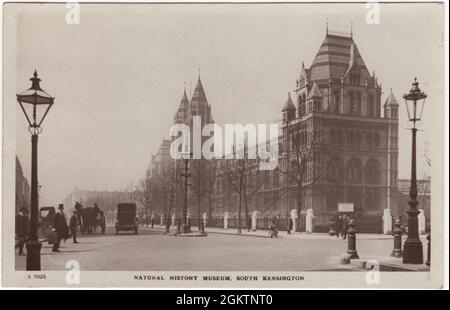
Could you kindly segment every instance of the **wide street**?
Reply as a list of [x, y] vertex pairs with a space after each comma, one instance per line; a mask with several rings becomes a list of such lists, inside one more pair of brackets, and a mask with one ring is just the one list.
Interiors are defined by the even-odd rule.
[[[65, 265], [68, 260], [78, 260], [81, 270], [154, 271], [174, 271], [178, 270], [195, 271], [297, 271], [320, 270], [349, 270], [349, 265], [340, 265], [339, 258], [347, 250], [347, 240], [338, 239], [325, 234], [297, 235], [293, 237], [272, 239], [262, 233], [258, 236], [240, 236], [228, 234], [210, 232], [207, 237], [177, 237], [169, 235], [164, 235], [161, 229], [141, 228], [138, 235], [125, 232], [115, 236], [113, 227], [108, 227], [105, 236], [98, 232], [93, 234], [79, 237], [80, 244], [73, 244], [71, 239], [61, 243], [61, 253], [52, 253], [50, 244], [44, 243], [41, 254], [42, 260], [42, 270], [65, 270]], [[364, 238], [361, 234], [361, 239], [357, 241], [357, 249], [360, 257], [388, 257], [392, 249], [393, 244], [392, 237], [383, 235], [372, 235]], [[16, 251], [16, 269], [25, 270], [25, 256], [18, 256]], [[227, 232], [236, 231], [231, 229]]]

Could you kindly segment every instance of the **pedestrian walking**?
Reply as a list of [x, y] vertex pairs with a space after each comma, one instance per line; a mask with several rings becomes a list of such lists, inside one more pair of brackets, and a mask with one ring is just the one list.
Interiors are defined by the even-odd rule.
[[342, 220], [342, 235], [343, 239], [346, 239], [347, 235], [348, 226], [349, 218], [347, 215], [343, 215]]
[[248, 232], [250, 232], [252, 224], [252, 220], [250, 216], [248, 214], [247, 219], [247, 226]]
[[16, 240], [17, 242], [15, 246], [15, 249], [19, 248], [19, 255], [25, 255], [23, 251], [25, 242], [28, 236], [29, 232], [29, 225], [28, 210], [24, 207], [22, 207], [19, 212], [16, 216], [15, 221], [15, 228]]
[[339, 237], [342, 232], [342, 216], [340, 215], [338, 215], [336, 221], [336, 237], [339, 238]]
[[154, 214], [152, 214], [151, 217], [151, 228], [154, 228], [154, 223], [155, 217], [154, 219]]
[[73, 239], [73, 243], [75, 244], [79, 243], [77, 240], [76, 236], [77, 232], [78, 222], [78, 218], [77, 213], [79, 213], [75, 210], [73, 213], [73, 215], [71, 216], [69, 224], [71, 233]]
[[272, 221], [272, 224], [271, 224], [269, 229], [270, 233], [270, 238], [274, 237], [277, 238], [278, 236], [277, 221], [275, 217]]
[[290, 234], [291, 234], [291, 232], [293, 229], [293, 219], [290, 217], [288, 221], [288, 229], [287, 233]]
[[67, 222], [64, 213], [64, 208], [63, 204], [59, 204], [57, 213], [55, 215], [53, 229], [54, 232], [56, 232], [56, 238], [52, 251], [55, 252], [59, 252], [60, 243], [63, 238], [64, 240], [68, 239], [68, 231]]

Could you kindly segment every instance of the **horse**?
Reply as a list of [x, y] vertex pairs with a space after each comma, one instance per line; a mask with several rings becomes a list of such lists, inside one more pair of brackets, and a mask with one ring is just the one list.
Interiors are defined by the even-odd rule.
[[87, 233], [91, 233], [95, 231], [98, 225], [100, 226], [104, 235], [105, 231], [105, 218], [103, 213], [95, 203], [94, 207], [89, 207], [85, 208], [79, 203], [75, 204], [75, 208], [78, 212], [79, 222], [81, 226], [81, 231], [83, 234]]

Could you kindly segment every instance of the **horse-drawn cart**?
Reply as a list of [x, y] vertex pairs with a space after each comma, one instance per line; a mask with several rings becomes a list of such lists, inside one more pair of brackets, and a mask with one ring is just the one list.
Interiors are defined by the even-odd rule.
[[87, 233], [91, 233], [96, 231], [97, 227], [100, 227], [102, 234], [105, 234], [106, 226], [106, 222], [104, 214], [96, 204], [94, 204], [94, 207], [90, 207], [84, 208], [79, 202], [74, 206], [78, 213], [78, 220], [80, 224], [80, 229], [83, 234]]

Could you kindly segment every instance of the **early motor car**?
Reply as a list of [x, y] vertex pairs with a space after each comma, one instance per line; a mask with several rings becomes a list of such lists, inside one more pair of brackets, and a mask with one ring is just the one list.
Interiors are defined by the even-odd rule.
[[117, 216], [115, 225], [116, 235], [121, 231], [134, 231], [135, 234], [138, 234], [138, 222], [136, 216], [137, 207], [135, 203], [119, 203], [117, 206]]
[[41, 207], [40, 210], [39, 214], [38, 233], [39, 240], [43, 241], [47, 241], [49, 244], [53, 244], [56, 238], [55, 234], [52, 230], [54, 222], [54, 218], [56, 213], [55, 207], [51, 206], [47, 206], [45, 207]]

